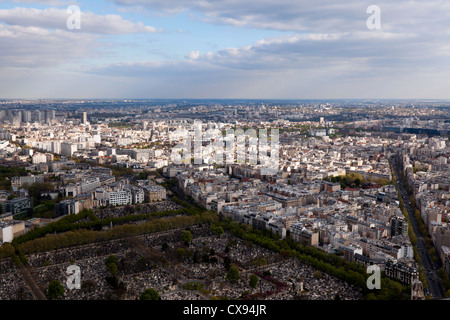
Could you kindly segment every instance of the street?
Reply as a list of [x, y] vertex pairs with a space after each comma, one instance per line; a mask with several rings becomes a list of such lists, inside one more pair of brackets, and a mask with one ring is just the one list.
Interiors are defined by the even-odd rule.
[[392, 163], [397, 180], [397, 187], [405, 204], [405, 208], [408, 213], [413, 231], [417, 239], [417, 247], [418, 251], [424, 271], [428, 286], [428, 290], [433, 299], [446, 297], [439, 277], [437, 273], [438, 267], [431, 259], [423, 236], [420, 230], [419, 224], [416, 218], [410, 202], [408, 193], [405, 188], [403, 181], [400, 174], [398, 159], [395, 159]]

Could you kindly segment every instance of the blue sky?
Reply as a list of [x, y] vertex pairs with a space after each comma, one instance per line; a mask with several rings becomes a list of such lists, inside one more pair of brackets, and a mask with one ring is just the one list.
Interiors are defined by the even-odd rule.
[[[119, 0], [85, 1], [46, 0], [0, 1], [0, 98], [270, 98], [293, 99], [310, 98], [404, 98], [409, 99], [432, 98], [450, 99], [450, 79], [448, 70], [450, 65], [450, 1], [435, 0], [425, 1], [374, 1], [349, 0], [345, 1], [271, 0]], [[69, 30], [65, 23], [70, 14], [65, 10], [72, 4], [78, 5], [81, 11], [81, 30]], [[365, 9], [374, 3], [380, 7], [381, 29], [371, 31], [365, 23], [370, 15]]]

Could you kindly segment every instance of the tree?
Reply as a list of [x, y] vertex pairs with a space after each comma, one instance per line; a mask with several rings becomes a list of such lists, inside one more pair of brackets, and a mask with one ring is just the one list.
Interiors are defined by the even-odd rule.
[[223, 259], [224, 263], [224, 267], [227, 272], [230, 269], [231, 265], [231, 259], [228, 257], [226, 257]]
[[240, 273], [238, 268], [234, 265], [231, 265], [226, 275], [226, 279], [230, 281], [231, 282], [235, 282], [240, 279]]
[[188, 258], [189, 254], [187, 253], [188, 251], [183, 248], [177, 248], [175, 251], [176, 256], [178, 260], [183, 261]]
[[223, 234], [224, 232], [224, 231], [223, 227], [220, 226], [216, 228], [215, 233], [219, 236]]
[[254, 274], [253, 273], [250, 277], [249, 283], [250, 287], [254, 289], [254, 287], [255, 289], [258, 283], [258, 277]]
[[42, 193], [52, 191], [54, 190], [54, 186], [52, 183], [48, 182], [37, 182], [33, 184], [28, 188], [29, 193], [34, 199], [36, 204], [42, 199], [41, 194]]
[[223, 227], [219, 226], [215, 226], [214, 223], [212, 226], [211, 224], [210, 231], [212, 232], [218, 236], [219, 236], [224, 233], [224, 231]]
[[[8, 243], [4, 243], [4, 244], [0, 246], [0, 259], [11, 256], [14, 254], [15, 250], [14, 246]], [[1, 204], [0, 206], [1, 208]]]
[[111, 263], [113, 263], [117, 265], [119, 262], [118, 257], [114, 255], [112, 255], [108, 256], [105, 260], [105, 264], [107, 265]]
[[263, 258], [259, 258], [261, 259], [256, 259], [253, 261], [256, 267], [260, 267], [268, 264], [267, 259]]
[[106, 267], [107, 270], [114, 278], [117, 274], [118, 269], [117, 264], [110, 262], [112, 263], [107, 264]]
[[119, 264], [118, 258], [114, 255], [110, 255], [105, 259], [105, 263], [107, 271], [114, 277], [117, 275], [118, 267], [118, 262]]
[[181, 241], [187, 245], [192, 241], [192, 237], [193, 237], [191, 232], [188, 230], [186, 230], [182, 232], [181, 237]]
[[7, 199], [7, 200], [11, 200], [18, 197], [17, 195], [13, 194], [12, 194], [8, 196]]
[[158, 292], [154, 289], [153, 288], [149, 288], [149, 289], [144, 290], [140, 296], [139, 300], [161, 300], [161, 299]]
[[61, 283], [57, 280], [52, 280], [54, 281], [51, 281], [48, 287], [48, 291], [47, 294], [50, 299], [55, 299], [63, 295], [64, 293], [64, 288]]

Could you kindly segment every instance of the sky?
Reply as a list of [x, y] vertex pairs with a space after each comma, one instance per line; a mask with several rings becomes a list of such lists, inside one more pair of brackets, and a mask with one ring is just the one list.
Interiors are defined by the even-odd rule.
[[[113, 99], [177, 99], [352, 99], [450, 99], [450, 1], [434, 0], [410, 1], [347, 0], [343, 1], [317, 0], [113, 0], [87, 1], [45, 0], [0, 1], [0, 99], [28, 98]], [[367, 10], [373, 5], [380, 11]]]

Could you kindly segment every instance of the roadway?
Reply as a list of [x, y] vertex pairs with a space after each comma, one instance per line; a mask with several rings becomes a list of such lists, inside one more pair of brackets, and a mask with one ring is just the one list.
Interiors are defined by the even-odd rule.
[[441, 281], [437, 273], [439, 268], [437, 264], [432, 261], [428, 252], [424, 237], [421, 232], [420, 228], [409, 199], [409, 195], [401, 178], [400, 171], [400, 165], [396, 157], [393, 162], [391, 161], [397, 180], [397, 187], [403, 200], [406, 209], [408, 213], [413, 231], [417, 239], [417, 245], [418, 253], [421, 259], [421, 263], [423, 267], [428, 287], [429, 294], [435, 299], [444, 298], [445, 296]]

